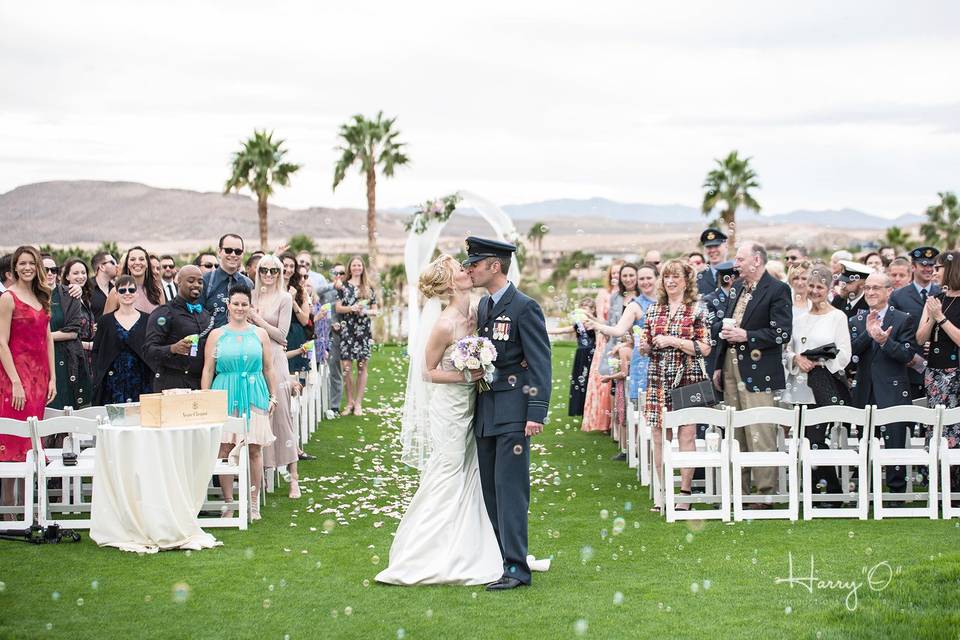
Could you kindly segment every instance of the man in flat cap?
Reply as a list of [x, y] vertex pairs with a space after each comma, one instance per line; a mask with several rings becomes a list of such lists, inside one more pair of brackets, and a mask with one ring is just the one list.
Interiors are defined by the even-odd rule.
[[[940, 252], [935, 247], [923, 246], [913, 249], [910, 254], [912, 264], [913, 278], [912, 282], [894, 291], [890, 296], [889, 305], [898, 310], [909, 314], [915, 323], [919, 323], [927, 297], [939, 295], [940, 287], [933, 282], [936, 259]], [[910, 370], [909, 375], [912, 398], [920, 398], [926, 395], [923, 385], [923, 375], [915, 367]], [[923, 346], [914, 342], [913, 346], [916, 354], [923, 354]]]
[[727, 235], [715, 228], [708, 228], [700, 235], [700, 241], [706, 255], [708, 266], [697, 274], [697, 286], [700, 294], [705, 295], [714, 291], [718, 287], [717, 276], [717, 265], [727, 260]]
[[503, 576], [488, 586], [488, 590], [510, 589], [531, 584], [531, 573], [526, 558], [530, 482], [529, 477], [530, 437], [540, 433], [546, 420], [551, 390], [551, 350], [542, 310], [535, 301], [518, 290], [507, 278], [515, 246], [504, 242], [471, 237], [466, 239], [468, 256], [464, 264], [474, 284], [487, 290], [478, 307], [478, 334], [493, 341], [498, 354], [494, 364], [497, 372], [489, 390], [477, 395], [474, 424], [484, 502], [499, 544], [503, 561]]

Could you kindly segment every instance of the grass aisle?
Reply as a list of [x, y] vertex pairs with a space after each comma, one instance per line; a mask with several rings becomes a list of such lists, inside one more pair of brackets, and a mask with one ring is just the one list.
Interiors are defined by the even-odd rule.
[[[263, 510], [264, 520], [247, 531], [214, 530], [225, 546], [201, 552], [173, 552], [143, 557], [94, 546], [85, 535], [82, 544], [38, 547], [0, 541], [0, 637], [8, 638], [412, 638], [704, 637], [917, 638], [956, 637], [960, 622], [960, 523], [930, 520], [771, 522], [725, 526], [719, 523], [669, 525], [649, 511], [649, 499], [625, 464], [608, 461], [616, 451], [607, 435], [580, 433], [577, 421], [566, 418], [566, 399], [572, 347], [555, 348], [552, 421], [535, 443], [530, 528], [530, 552], [555, 558], [550, 573], [534, 575], [534, 588], [491, 594], [478, 587], [397, 588], [375, 585], [372, 578], [384, 566], [399, 515], [417, 480], [393, 457], [406, 360], [399, 348], [383, 348], [372, 361], [367, 415], [323, 423], [307, 449], [320, 459], [300, 466], [305, 496], [297, 502], [273, 496]], [[836, 589], [774, 583], [776, 577], [787, 577], [789, 553], [793, 554], [795, 576], [809, 575], [811, 555], [820, 580], [845, 583]], [[887, 566], [893, 574], [884, 590], [871, 590], [867, 574], [874, 565], [874, 588], [881, 586]]]

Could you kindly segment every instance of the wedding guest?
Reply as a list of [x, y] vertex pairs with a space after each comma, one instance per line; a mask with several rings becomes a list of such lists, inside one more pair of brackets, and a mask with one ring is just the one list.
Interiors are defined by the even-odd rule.
[[0, 294], [13, 284], [14, 280], [13, 273], [12, 254], [5, 254], [0, 259]]
[[[131, 275], [137, 283], [137, 298], [134, 306], [143, 313], [148, 314], [152, 313], [163, 302], [163, 296], [158, 279], [149, 265], [149, 255], [143, 247], [135, 246], [129, 250], [123, 259], [120, 274], [125, 275]], [[104, 307], [104, 313], [114, 312], [119, 306], [119, 301], [116, 292], [111, 291]]]
[[[607, 323], [612, 326], [618, 323], [623, 313], [626, 306], [640, 293], [637, 285], [638, 267], [632, 263], [626, 263], [620, 266], [618, 290], [610, 298], [610, 307], [607, 319]], [[656, 265], [652, 263], [645, 263], [653, 265], [656, 269]]]
[[[696, 278], [692, 268], [675, 258], [664, 263], [657, 288], [657, 302], [650, 306], [646, 314], [640, 350], [649, 356], [647, 391], [644, 413], [652, 435], [655, 465], [662, 482], [662, 425], [664, 412], [672, 409], [670, 390], [699, 382], [706, 379], [697, 361], [711, 353], [709, 327], [704, 310], [697, 300], [698, 294]], [[679, 447], [681, 451], [695, 451], [695, 425], [691, 424], [679, 428]], [[681, 472], [680, 494], [690, 495], [694, 468], [683, 468]], [[690, 503], [677, 505], [677, 510], [689, 510]]]
[[160, 257], [159, 267], [160, 265], [160, 282], [161, 288], [164, 294], [164, 302], [171, 302], [176, 296], [178, 291], [175, 280], [177, 273], [175, 259], [169, 255], [164, 255]]
[[[260, 490], [263, 484], [263, 448], [272, 446], [276, 439], [271, 427], [271, 416], [280, 402], [275, 392], [273, 369], [275, 362], [270, 338], [265, 330], [251, 325], [248, 321], [251, 311], [251, 292], [243, 283], [234, 284], [228, 293], [228, 323], [210, 332], [205, 348], [201, 389], [226, 390], [229, 415], [248, 418], [248, 430], [244, 437], [225, 433], [221, 438], [219, 457], [224, 458], [230, 455], [233, 448], [244, 440], [248, 446], [251, 477], [250, 520], [260, 520]], [[223, 517], [233, 517], [233, 475], [221, 475], [219, 483], [227, 506]]]
[[896, 248], [886, 245], [879, 248], [879, 253], [888, 265], [897, 258]]
[[[599, 366], [608, 340], [603, 334], [597, 334], [594, 355], [591, 365], [581, 427], [582, 431], [608, 431], [609, 427], [612, 401], [610, 384], [600, 381]], [[604, 274], [603, 285], [597, 293], [595, 303], [597, 320], [603, 324], [609, 322], [610, 300], [613, 294], [619, 287], [619, 275], [623, 260], [614, 260]]]
[[[869, 310], [849, 319], [853, 356], [859, 360], [857, 380], [852, 390], [854, 406], [862, 408], [871, 405], [881, 408], [911, 404], [908, 368], [915, 354], [914, 345], [918, 320], [889, 306], [889, 298], [893, 291], [891, 279], [882, 272], [869, 275], [863, 287]], [[875, 436], [884, 439], [886, 448], [905, 448], [910, 427], [908, 422], [879, 427]], [[887, 484], [891, 492], [904, 492], [906, 488], [906, 468], [898, 465], [886, 467]]]
[[258, 250], [251, 253], [244, 263], [244, 272], [251, 282], [255, 282], [259, 261], [265, 254], [262, 250]]
[[688, 254], [687, 262], [694, 270], [698, 274], [706, 268], [707, 268], [705, 256], [701, 253], [696, 251]]
[[805, 247], [799, 243], [787, 245], [784, 251], [784, 260], [788, 269], [801, 261], [809, 261], [808, 255]]
[[786, 282], [786, 274], [784, 264], [778, 260], [768, 260], [766, 267], [767, 272], [776, 279], [781, 282]]
[[862, 257], [860, 261], [874, 272], [881, 273], [885, 270], [885, 265], [881, 255], [877, 252], [868, 252]]
[[791, 290], [793, 302], [793, 314], [794, 322], [799, 317], [807, 313], [811, 307], [811, 303], [808, 297], [808, 276], [813, 265], [808, 260], [801, 260], [793, 263], [789, 270], [788, 275], [787, 282]]
[[[782, 397], [784, 402], [817, 407], [840, 404], [850, 404], [851, 400], [845, 380], [838, 379], [851, 359], [851, 343], [847, 316], [828, 302], [827, 297], [833, 277], [827, 266], [817, 265], [810, 270], [807, 279], [807, 294], [812, 308], [806, 313], [794, 318], [790, 342], [784, 351], [788, 382]], [[822, 465], [813, 469], [813, 484], [831, 494], [843, 493], [834, 466]], [[827, 448], [828, 424], [807, 427], [806, 434], [813, 448]], [[806, 354], [828, 345], [834, 345], [837, 354], [832, 357], [814, 357]]]
[[298, 451], [298, 440], [290, 410], [291, 387], [287, 365], [286, 348], [292, 309], [292, 297], [284, 285], [282, 275], [283, 267], [281, 262], [275, 255], [265, 255], [259, 262], [257, 281], [252, 300], [252, 308], [246, 313], [249, 321], [266, 332], [270, 339], [272, 390], [278, 400], [278, 404], [271, 415], [271, 430], [276, 439], [274, 443], [263, 450], [264, 466], [268, 468], [286, 468], [290, 475], [289, 498], [296, 499], [301, 496], [298, 480], [297, 462], [299, 458]]
[[842, 270], [842, 266], [841, 261], [853, 261], [853, 256], [851, 252], [846, 250], [839, 250], [831, 253], [830, 264], [831, 270], [834, 276], [838, 276]]
[[708, 264], [707, 268], [697, 274], [697, 286], [699, 294], [703, 295], [713, 292], [718, 286], [716, 273], [717, 265], [727, 260], [727, 235], [715, 228], [708, 228], [700, 234], [700, 243], [704, 248]]
[[[574, 313], [576, 321], [569, 325], [547, 330], [549, 335], [572, 333], [576, 335], [577, 345], [573, 360], [568, 403], [568, 416], [582, 416], [586, 397], [586, 391], [588, 386], [591, 363], [594, 355], [596, 331], [586, 329], [585, 320]], [[595, 301], [590, 298], [583, 298], [580, 302], [579, 308], [585, 316], [591, 317], [596, 313]]]
[[174, 300], [159, 307], [148, 316], [144, 348], [147, 363], [155, 373], [154, 390], [158, 392], [167, 389], [199, 389], [203, 365], [203, 356], [206, 337], [213, 327], [213, 320], [200, 302], [203, 285], [200, 269], [192, 265], [182, 267], [178, 276], [178, 295]]
[[891, 278], [893, 289], [895, 291], [911, 283], [912, 272], [910, 260], [903, 257], [896, 257], [887, 267], [886, 272]]
[[[927, 299], [937, 296], [941, 291], [939, 286], [933, 282], [936, 261], [939, 251], [933, 247], [924, 246], [915, 248], [910, 254], [913, 279], [911, 283], [896, 290], [890, 297], [890, 306], [909, 314], [919, 323]], [[922, 368], [915, 362], [909, 373], [912, 399], [921, 398], [926, 395], [923, 375], [918, 371]], [[918, 355], [924, 353], [923, 344], [914, 342], [913, 348]]]
[[283, 277], [292, 300], [290, 328], [287, 337], [287, 345], [288, 369], [291, 374], [305, 371], [310, 367], [302, 348], [307, 341], [308, 332], [307, 327], [310, 323], [310, 302], [307, 298], [301, 280], [301, 276], [298, 270], [297, 259], [288, 251], [280, 256], [283, 266]]
[[[788, 286], [769, 275], [764, 269], [768, 254], [762, 245], [750, 241], [739, 244], [734, 265], [741, 276], [733, 285], [724, 318], [732, 318], [735, 326], [722, 329], [717, 346], [717, 370], [714, 374], [714, 385], [723, 392], [725, 404], [739, 410], [762, 406], [775, 406], [773, 392], [784, 389], [783, 345], [789, 344], [793, 321], [791, 294]], [[771, 424], [755, 424], [734, 431], [742, 451], [775, 451], [777, 446], [776, 427]], [[773, 494], [777, 478], [776, 468], [759, 467], [743, 471], [741, 479], [744, 494], [750, 493], [751, 476], [759, 494]], [[747, 508], [770, 509], [770, 503], [751, 503]]]
[[708, 375], [712, 378], [717, 368], [717, 362], [716, 357], [717, 353], [716, 346], [722, 326], [722, 322], [726, 312], [728, 300], [733, 284], [736, 279], [736, 273], [733, 261], [726, 261], [715, 266], [718, 286], [715, 291], [702, 296], [701, 300], [710, 326], [710, 342], [713, 349], [710, 355], [704, 358]]
[[[960, 402], [960, 350], [960, 304], [956, 303], [960, 295], [960, 251], [947, 251], [935, 267], [942, 272], [943, 291], [927, 296], [917, 331], [917, 342], [929, 344], [927, 367], [924, 376], [924, 385], [926, 389], [929, 408], [940, 404], [948, 408], [956, 408]], [[943, 427], [943, 436], [947, 439], [949, 448], [957, 448], [960, 444], [960, 424], [950, 424]]]
[[862, 287], [863, 282], [873, 271], [865, 265], [857, 262], [843, 260], [841, 264], [841, 271], [837, 279], [843, 286], [841, 296], [834, 297], [831, 304], [844, 313], [849, 318], [867, 310], [868, 306], [863, 296]]
[[[50, 330], [50, 290], [47, 286], [45, 275], [41, 271], [43, 263], [39, 251], [32, 246], [20, 246], [12, 254], [13, 282], [0, 297], [0, 398], [0, 417], [24, 421], [31, 417], [43, 417], [45, 406], [56, 398], [56, 382], [54, 370], [54, 345]], [[31, 439], [0, 434], [0, 462], [24, 462], [32, 446]], [[15, 479], [3, 479], [0, 485], [3, 494], [0, 500], [5, 507], [14, 505]]]
[[116, 285], [119, 307], [116, 311], [102, 316], [93, 342], [94, 404], [98, 406], [139, 401], [141, 393], [151, 393], [155, 377], [153, 371], [146, 362], [145, 342], [148, 317], [134, 307], [137, 286], [133, 276], [126, 275], [118, 277]]
[[[359, 256], [355, 256], [349, 261], [347, 269], [349, 278], [339, 292], [339, 299], [336, 305], [336, 312], [341, 315], [341, 366], [347, 398], [347, 405], [342, 412], [343, 416], [352, 413], [363, 416], [362, 403], [368, 376], [367, 365], [371, 353], [372, 335], [370, 317], [377, 314], [378, 310], [376, 293], [369, 283], [365, 265]], [[356, 378], [353, 377], [353, 362], [356, 362]]]
[[254, 285], [241, 271], [244, 249], [243, 239], [238, 235], [230, 233], [221, 236], [218, 243], [219, 259], [219, 266], [203, 273], [203, 289], [200, 302], [214, 320], [214, 327], [219, 327], [227, 322], [228, 290], [239, 281], [252, 290]]
[[[72, 257], [63, 264], [63, 284], [54, 287], [51, 296], [51, 333], [55, 348], [55, 362], [57, 386], [57, 398], [49, 406], [60, 410], [67, 406], [78, 409], [92, 404], [93, 390], [90, 354], [92, 350], [94, 331], [94, 316], [89, 304], [90, 290], [86, 265], [80, 258]], [[72, 297], [66, 288], [70, 285], [76, 285], [82, 291], [79, 298]]]
[[647, 264], [651, 264], [659, 268], [659, 266], [662, 261], [661, 253], [657, 250], [648, 250], [645, 255], [643, 262]]
[[194, 265], [199, 267], [204, 275], [214, 271], [220, 266], [216, 255], [208, 253], [200, 253], [194, 260]]
[[[336, 312], [336, 305], [340, 291], [346, 278], [346, 266], [339, 262], [334, 264], [330, 273], [331, 277], [331, 283], [316, 291], [318, 301], [314, 319], [315, 329], [315, 336], [321, 344], [326, 342], [327, 361], [329, 365], [329, 391], [331, 406], [327, 414], [328, 420], [339, 416], [343, 387], [343, 381], [340, 362], [341, 346], [341, 315]], [[325, 318], [318, 318], [321, 309], [327, 309]], [[325, 332], [325, 327], [329, 327], [329, 332]]]
[[626, 408], [628, 379], [631, 373], [630, 364], [633, 347], [633, 336], [625, 333], [618, 341], [610, 340], [617, 345], [608, 356], [611, 362], [610, 373], [601, 376], [603, 380], [610, 383], [613, 389], [613, 397], [611, 423], [611, 433], [621, 451], [611, 459], [618, 461], [626, 460], [627, 441]]
[[[160, 258], [154, 254], [150, 254], [149, 259], [150, 267], [155, 279], [159, 286], [161, 282], [162, 275]], [[162, 292], [162, 285], [161, 287], [161, 294]]]
[[55, 259], [48, 253], [41, 253], [43, 267], [45, 274], [45, 281], [47, 286], [51, 291], [59, 284], [60, 278], [60, 270]]
[[296, 263], [301, 271], [306, 270], [306, 276], [313, 288], [315, 292], [320, 290], [327, 285], [327, 281], [322, 274], [313, 270], [312, 265], [313, 259], [310, 251], [301, 251], [296, 256]]
[[113, 283], [118, 274], [118, 264], [114, 257], [108, 252], [98, 252], [93, 256], [91, 265], [94, 275], [93, 285], [90, 300], [91, 309], [97, 322], [103, 314], [109, 293], [113, 287]]

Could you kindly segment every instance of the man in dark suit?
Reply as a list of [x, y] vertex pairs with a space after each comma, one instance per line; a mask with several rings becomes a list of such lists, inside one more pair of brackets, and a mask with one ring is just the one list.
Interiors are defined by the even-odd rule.
[[[889, 306], [889, 298], [893, 291], [891, 279], [886, 274], [871, 274], [862, 288], [870, 309], [849, 319], [851, 337], [852, 357], [858, 360], [858, 375], [852, 390], [854, 406], [861, 407], [874, 404], [879, 408], [911, 404], [909, 389], [908, 366], [915, 354], [913, 343], [917, 332], [917, 318]], [[884, 438], [886, 448], [904, 448], [910, 426], [907, 422], [885, 426], [884, 431], [875, 435]], [[894, 492], [905, 492], [905, 466], [887, 466], [886, 473], [888, 488]]]
[[843, 283], [843, 296], [835, 296], [831, 302], [832, 306], [845, 313], [848, 319], [862, 312], [867, 311], [868, 307], [862, 288], [864, 281], [874, 271], [864, 264], [852, 261], [840, 260], [841, 271], [837, 277], [838, 282]]
[[[940, 288], [933, 280], [936, 258], [939, 254], [938, 249], [931, 247], [917, 247], [910, 254], [912, 263], [913, 281], [909, 284], [895, 291], [890, 295], [889, 304], [899, 311], [909, 314], [914, 320], [918, 324], [922, 315], [923, 308], [928, 297], [940, 294]], [[912, 398], [920, 398], [926, 395], [923, 385], [923, 375], [919, 372], [920, 366], [911, 367], [909, 375]], [[914, 336], [913, 345], [916, 354], [921, 355], [923, 351], [923, 345], [919, 345]]]
[[[728, 298], [736, 277], [736, 273], [733, 261], [726, 261], [717, 265], [716, 270], [718, 286], [714, 292], [703, 295], [701, 301], [706, 311], [708, 320], [710, 324], [711, 344], [716, 345], [719, 340], [719, 336], [722, 326], [722, 321], [725, 316]], [[705, 361], [708, 373], [712, 377], [717, 367], [716, 350], [715, 347]]]
[[[786, 388], [782, 349], [789, 344], [793, 321], [793, 307], [789, 287], [766, 272], [767, 253], [763, 246], [754, 242], [744, 242], [738, 248], [734, 264], [740, 276], [734, 284], [729, 296], [724, 320], [735, 325], [722, 328], [717, 346], [717, 369], [714, 373], [714, 384], [724, 395], [725, 404], [739, 410], [762, 406], [775, 406], [773, 392]], [[776, 425], [758, 424], [735, 430], [735, 435], [742, 451], [772, 451], [776, 449]], [[759, 494], [773, 494], [777, 478], [777, 470], [771, 466], [744, 470], [741, 480], [744, 493], [750, 493], [751, 476]], [[761, 509], [772, 508], [770, 503], [751, 503], [748, 507]]]
[[699, 293], [703, 295], [713, 292], [717, 287], [717, 265], [727, 260], [727, 235], [715, 228], [708, 228], [700, 235], [700, 241], [704, 248], [707, 260], [708, 266], [697, 274], [697, 285]]
[[504, 572], [502, 578], [487, 586], [488, 590], [511, 589], [531, 583], [531, 574], [526, 558], [530, 482], [529, 477], [530, 437], [541, 432], [547, 416], [551, 389], [551, 349], [542, 311], [536, 302], [515, 288], [506, 277], [516, 246], [507, 243], [471, 237], [467, 239], [468, 255], [464, 265], [475, 285], [486, 289], [489, 293], [481, 299], [478, 311], [478, 334], [493, 341], [499, 355], [495, 361], [496, 375], [488, 391], [477, 394], [474, 424], [484, 502], [501, 550]]

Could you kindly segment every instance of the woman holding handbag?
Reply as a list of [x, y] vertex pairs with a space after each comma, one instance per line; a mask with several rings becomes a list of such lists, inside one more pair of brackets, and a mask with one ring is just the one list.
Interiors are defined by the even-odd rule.
[[[664, 264], [656, 289], [657, 302], [647, 308], [639, 347], [640, 352], [649, 355], [647, 390], [644, 412], [652, 433], [655, 466], [662, 483], [662, 424], [663, 412], [674, 408], [670, 391], [707, 380], [703, 357], [709, 355], [711, 349], [709, 327], [705, 311], [699, 303], [695, 272], [688, 264], [673, 258]], [[681, 451], [695, 451], [695, 424], [679, 428], [679, 445]], [[681, 470], [681, 494], [690, 495], [694, 468]], [[610, 336], [615, 328], [592, 323], [588, 327]], [[690, 504], [677, 505], [678, 510], [690, 509]], [[652, 510], [659, 511], [659, 505]]]

